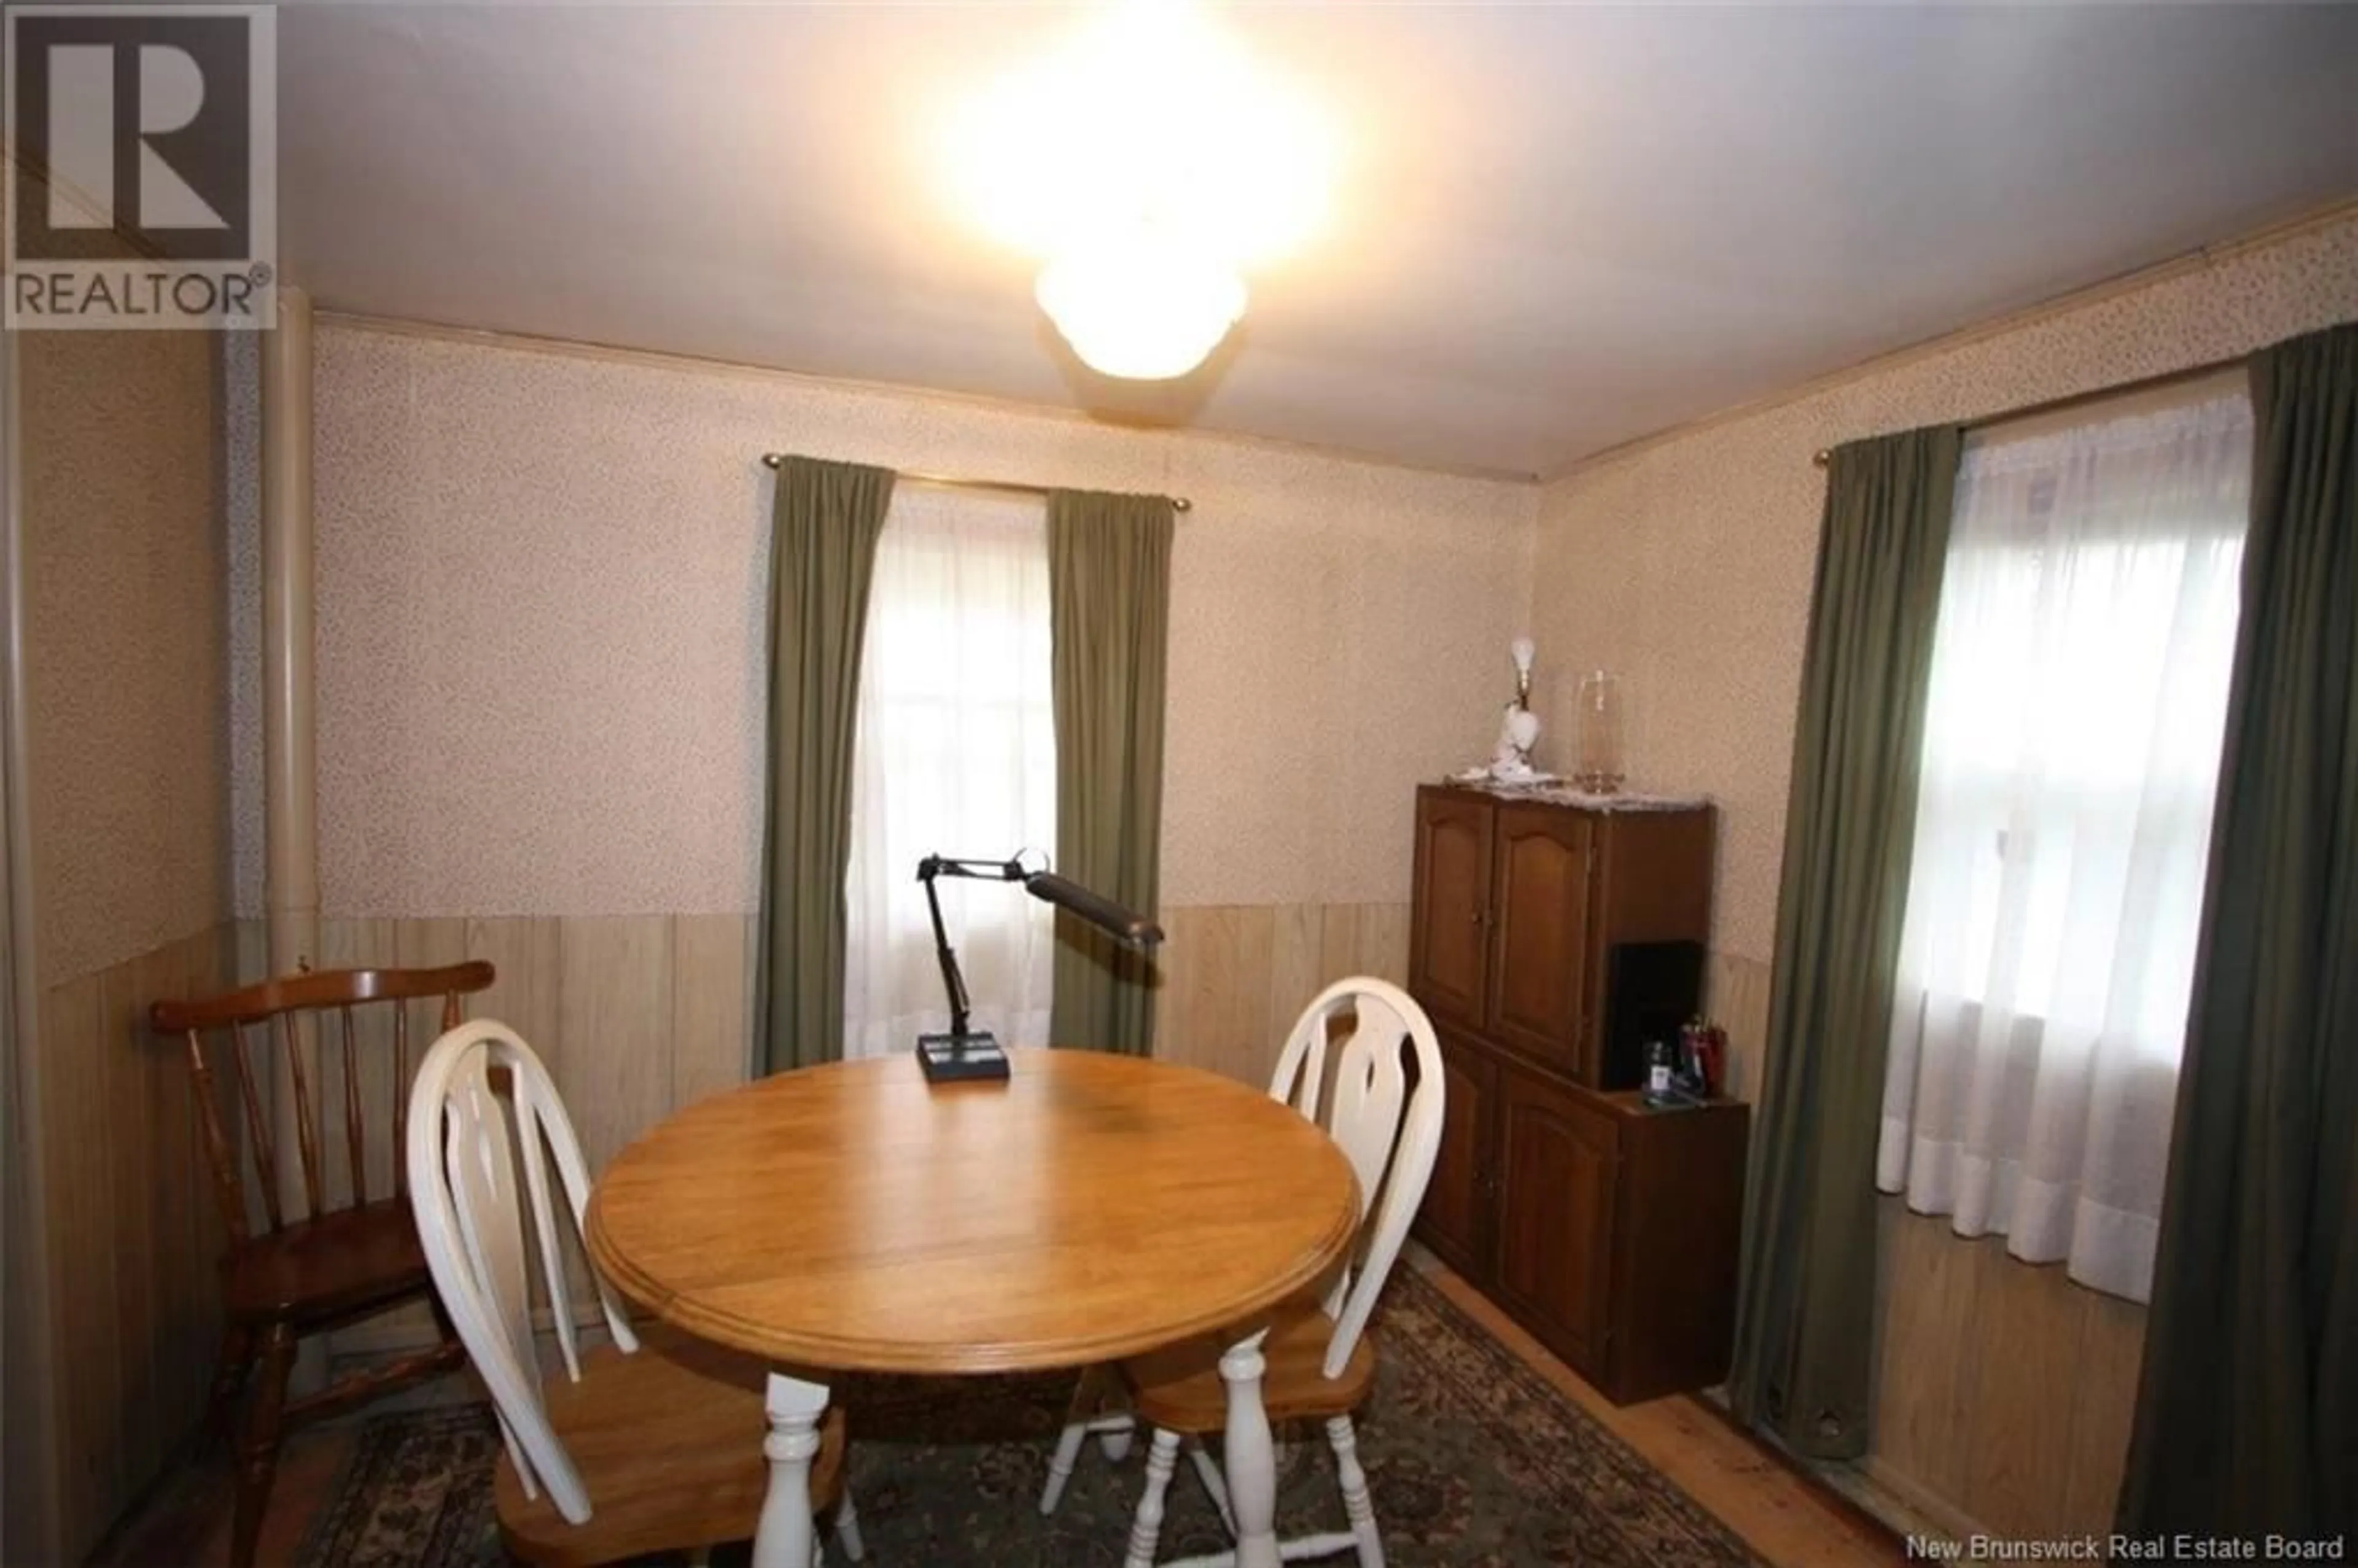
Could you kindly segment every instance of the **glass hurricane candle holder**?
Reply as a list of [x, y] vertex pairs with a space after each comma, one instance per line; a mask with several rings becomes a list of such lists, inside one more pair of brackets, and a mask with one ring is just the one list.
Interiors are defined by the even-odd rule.
[[1624, 742], [1624, 695], [1619, 678], [1600, 668], [1581, 679], [1576, 700], [1576, 761], [1573, 782], [1582, 790], [1596, 794], [1617, 793], [1625, 784]]

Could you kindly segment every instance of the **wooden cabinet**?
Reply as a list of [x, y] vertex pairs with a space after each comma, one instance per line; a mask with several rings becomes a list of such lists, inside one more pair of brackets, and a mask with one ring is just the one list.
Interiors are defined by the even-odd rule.
[[1497, 1071], [1487, 1056], [1454, 1032], [1439, 1030], [1444, 1083], [1444, 1114], [1441, 1144], [1418, 1221], [1418, 1234], [1429, 1248], [1462, 1274], [1474, 1273], [1489, 1255], [1496, 1192], [1485, 1157], [1496, 1092]]
[[1730, 1101], [1680, 1110], [1650, 1110], [1634, 1090], [1600, 1095], [1508, 1067], [1493, 1098], [1496, 1224], [1487, 1275], [1498, 1301], [1536, 1336], [1617, 1403], [1707, 1386], [1724, 1378], [1731, 1337], [1749, 1108]]
[[1576, 1077], [1594, 1080], [1585, 1044], [1591, 1037], [1588, 1021], [1592, 987], [1588, 946], [1588, 909], [1597, 860], [1593, 854], [1592, 814], [1520, 803], [1499, 806], [1495, 812], [1491, 960], [1487, 991], [1489, 1031], [1502, 1043], [1552, 1064]]
[[1508, 1091], [1498, 1098], [1495, 1153], [1498, 1174], [1499, 1224], [1494, 1276], [1498, 1295], [1576, 1368], [1599, 1364], [1609, 1338], [1608, 1302], [1619, 1152], [1613, 1118], [1571, 1091], [1510, 1069]]
[[1488, 961], [1493, 855], [1493, 810], [1479, 799], [1440, 796], [1421, 806], [1417, 818], [1411, 968], [1412, 989], [1434, 1022], [1476, 1031], [1485, 1024], [1490, 967]]
[[[1714, 826], [1711, 808], [1599, 812], [1442, 785], [1419, 790], [1409, 987], [1438, 1025], [1455, 1027], [1595, 1088], [1636, 1087], [1641, 1070], [1636, 1023], [1674, 1030], [1695, 1007], [1702, 944], [1708, 940]], [[1650, 959], [1684, 946], [1691, 952], [1683, 983], [1660, 984], [1661, 963], [1623, 964], [1647, 979], [1648, 996], [1616, 995], [1613, 977], [1617, 954]]]
[[1705, 1386], [1724, 1377], [1730, 1336], [1749, 1111], [1738, 1103], [1654, 1111], [1629, 1089], [1635, 1033], [1674, 1024], [1694, 1010], [1699, 946], [1666, 965], [1707, 937], [1713, 824], [1709, 809], [1605, 812], [1434, 785], [1419, 791], [1410, 987], [1440, 1028], [1448, 1098], [1441, 1150], [1417, 1226], [1422, 1241], [1617, 1402]]

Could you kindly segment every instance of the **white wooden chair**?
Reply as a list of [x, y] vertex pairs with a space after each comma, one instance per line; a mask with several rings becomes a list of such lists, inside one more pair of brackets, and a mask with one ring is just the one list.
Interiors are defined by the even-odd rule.
[[[505, 1447], [494, 1484], [502, 1535], [510, 1552], [529, 1563], [582, 1566], [752, 1537], [768, 1486], [763, 1368], [753, 1360], [661, 1327], [634, 1331], [605, 1281], [591, 1275], [611, 1343], [582, 1350], [551, 1199], [550, 1160], [578, 1233], [591, 1186], [575, 1132], [545, 1067], [527, 1044], [503, 1023], [480, 1020], [446, 1032], [425, 1054], [408, 1104], [406, 1158], [416, 1226], [436, 1289], [496, 1409]], [[545, 1388], [535, 1341], [516, 1173], [521, 1171], [568, 1381]], [[843, 1429], [839, 1412], [830, 1412], [809, 1477], [814, 1508], [838, 1507], [836, 1534], [853, 1561], [863, 1556], [853, 1508], [842, 1487]]]
[[[1355, 1552], [1362, 1568], [1381, 1568], [1384, 1558], [1351, 1417], [1372, 1386], [1377, 1354], [1367, 1324], [1429, 1182], [1441, 1135], [1444, 1090], [1438, 1044], [1426, 1014], [1403, 990], [1379, 979], [1357, 978], [1336, 982], [1314, 1000], [1294, 1026], [1273, 1076], [1270, 1093], [1325, 1127], [1350, 1158], [1358, 1178], [1363, 1213], [1359, 1249], [1322, 1302], [1281, 1308], [1262, 1343], [1264, 1403], [1271, 1422], [1320, 1418], [1335, 1454], [1349, 1530], [1282, 1542], [1286, 1561]], [[1098, 1434], [1117, 1459], [1137, 1421], [1152, 1428], [1145, 1487], [1136, 1513], [1124, 1568], [1151, 1568], [1168, 1486], [1183, 1447], [1231, 1528], [1226, 1487], [1203, 1440], [1226, 1426], [1226, 1390], [1217, 1364], [1228, 1345], [1205, 1336], [1126, 1361], [1117, 1370], [1129, 1409], [1106, 1411], [1109, 1380], [1100, 1371], [1086, 1376], [1053, 1460], [1039, 1507], [1053, 1513], [1087, 1435]], [[1347, 1012], [1355, 1022], [1336, 1056], [1331, 1088], [1326, 1076], [1331, 1021]], [[1184, 1565], [1198, 1568], [1234, 1560], [1230, 1553]]]

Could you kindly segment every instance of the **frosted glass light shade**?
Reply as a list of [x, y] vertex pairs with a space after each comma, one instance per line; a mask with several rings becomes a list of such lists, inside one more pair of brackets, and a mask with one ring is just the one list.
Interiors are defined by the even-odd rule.
[[943, 120], [943, 166], [958, 203], [988, 233], [1046, 264], [1034, 287], [1041, 305], [1083, 362], [1103, 374], [1131, 380], [1172, 380], [1202, 364], [1246, 308], [1242, 272], [1292, 253], [1325, 223], [1339, 149], [1322, 112], [1259, 62], [1195, 0], [1098, 0], [1086, 26], [1034, 61], [956, 104]]
[[1204, 362], [1241, 316], [1247, 302], [1246, 287], [1233, 270], [1201, 251], [1141, 233], [1089, 243], [1051, 261], [1039, 276], [1035, 291], [1040, 306], [1083, 362], [1105, 375], [1133, 380], [1164, 380], [1182, 376]]

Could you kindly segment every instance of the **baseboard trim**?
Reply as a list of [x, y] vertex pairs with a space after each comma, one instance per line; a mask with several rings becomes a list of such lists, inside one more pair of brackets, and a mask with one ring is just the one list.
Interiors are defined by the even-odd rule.
[[1800, 1481], [1830, 1508], [1866, 1535], [1886, 1541], [1896, 1552], [1903, 1552], [1909, 1536], [1925, 1534], [1925, 1521], [1904, 1511], [1881, 1509], [1854, 1482], [1855, 1465], [1814, 1460], [1796, 1454], [1771, 1433], [1758, 1430], [1739, 1420], [1730, 1406], [1724, 1385], [1682, 1396], [1754, 1444], [1758, 1451]]
[[1976, 1537], [1994, 1537], [1998, 1533], [1889, 1465], [1871, 1453], [1847, 1470], [1842, 1484], [1857, 1492], [1863, 1507], [1902, 1523], [1908, 1533], [1937, 1535], [1962, 1541]]

